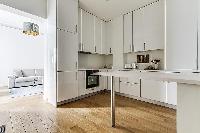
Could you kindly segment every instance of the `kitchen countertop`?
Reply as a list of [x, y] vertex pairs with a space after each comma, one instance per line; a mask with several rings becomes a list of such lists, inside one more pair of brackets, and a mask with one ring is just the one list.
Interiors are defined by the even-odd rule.
[[174, 71], [156, 70], [113, 70], [109, 72], [100, 72], [95, 74], [105, 76], [123, 77], [132, 77], [142, 79], [150, 80], [163, 81], [174, 82], [187, 84], [191, 84], [200, 85], [200, 71], [194, 70], [186, 70]]
[[78, 71], [82, 71], [91, 70], [111, 70], [113, 69], [105, 68], [79, 68]]

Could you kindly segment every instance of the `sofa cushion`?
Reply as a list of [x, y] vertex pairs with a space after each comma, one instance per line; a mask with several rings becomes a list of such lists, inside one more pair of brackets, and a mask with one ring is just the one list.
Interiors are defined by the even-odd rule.
[[44, 70], [42, 69], [35, 69], [35, 76], [44, 76]]
[[22, 72], [24, 77], [35, 76], [35, 69], [23, 69]]
[[23, 74], [21, 70], [20, 69], [17, 69], [13, 70], [13, 76], [17, 77], [15, 78], [22, 77], [23, 77]]
[[37, 78], [33, 76], [29, 76], [31, 77], [20, 77], [15, 80], [16, 83], [25, 82], [31, 82], [36, 80]]

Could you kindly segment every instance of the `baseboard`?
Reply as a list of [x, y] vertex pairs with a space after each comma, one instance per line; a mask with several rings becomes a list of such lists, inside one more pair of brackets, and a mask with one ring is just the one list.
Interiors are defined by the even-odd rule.
[[[169, 104], [157, 101], [153, 100], [145, 99], [147, 98], [138, 97], [130, 95], [124, 94], [117, 92], [114, 94], [121, 96], [132, 99], [137, 100], [144, 102], [145, 102], [157, 105], [169, 108], [177, 110], [175, 109], [178, 108], [174, 105]], [[110, 92], [110, 90], [105, 90], [108, 92]]]
[[60, 102], [57, 103], [57, 106], [63, 105], [69, 103], [73, 102], [86, 98], [96, 95], [100, 93], [105, 92], [105, 90], [100, 90], [102, 91], [95, 92], [88, 94], [80, 96], [76, 98], [71, 99]]
[[[121, 96], [132, 99], [137, 100], [144, 102], [145, 102], [161, 106], [173, 109], [176, 109], [176, 106], [175, 105], [171, 105], [166, 103], [161, 102], [147, 99], [140, 97], [138, 97], [130, 95], [124, 94], [117, 92], [115, 92], [115, 94]], [[92, 93], [77, 97], [77, 98], [72, 99], [61, 102], [58, 102], [57, 104], [58, 106], [72, 102], [73, 102], [89, 97], [96, 95], [103, 92], [107, 92], [110, 93], [110, 90], [104, 89], [106, 90], [102, 90], [97, 92]]]

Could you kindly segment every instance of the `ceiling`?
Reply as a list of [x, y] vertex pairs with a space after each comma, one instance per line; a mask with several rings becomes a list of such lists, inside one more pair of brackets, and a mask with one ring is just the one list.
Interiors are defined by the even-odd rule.
[[79, 0], [80, 4], [80, 7], [88, 11], [105, 20], [110, 20], [121, 15], [122, 14], [124, 14], [138, 8], [154, 1], [157, 1], [155, 0]]

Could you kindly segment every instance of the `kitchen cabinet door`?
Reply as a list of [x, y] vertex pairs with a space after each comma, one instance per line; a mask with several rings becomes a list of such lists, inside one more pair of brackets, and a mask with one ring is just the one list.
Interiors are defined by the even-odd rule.
[[129, 53], [133, 51], [133, 50], [132, 37], [133, 39], [132, 31], [133, 27], [132, 29], [133, 25], [132, 20], [132, 11], [131, 13], [124, 15], [124, 53]]
[[[120, 82], [119, 78], [115, 77], [114, 76], [113, 86], [114, 84], [113, 88], [114, 86], [115, 92], [120, 92], [120, 85], [119, 87], [120, 83], [118, 82]], [[108, 90], [111, 90], [111, 80], [109, 76], [108, 79]]]
[[57, 67], [58, 71], [75, 71], [77, 70], [78, 54], [78, 36], [61, 30], [57, 30]]
[[120, 78], [120, 93], [121, 93], [132, 96], [140, 97], [140, 81], [139, 79], [129, 78]]
[[144, 51], [145, 49], [144, 31], [144, 9], [139, 9], [141, 10], [134, 11], [133, 14], [133, 42], [134, 52]]
[[112, 39], [113, 41], [112, 37], [113, 39], [113, 34], [112, 23], [111, 22], [107, 22], [106, 25], [106, 54], [108, 55], [113, 53], [112, 46], [112, 42], [113, 44]]
[[94, 53], [94, 16], [84, 11], [82, 11], [82, 29], [81, 33], [82, 39], [82, 43], [83, 51], [85, 52], [89, 52]]
[[175, 82], [169, 82], [171, 83], [166, 83], [167, 85], [167, 102], [168, 104], [177, 105], [177, 83]]
[[[107, 80], [108, 78], [104, 76], [100, 76], [99, 79], [100, 77], [100, 83], [99, 87], [100, 85], [100, 90], [104, 90], [107, 89], [107, 83], [108, 81]], [[107, 72], [107, 70], [100, 70], [100, 72]]]
[[113, 55], [113, 68], [116, 69], [122, 69], [124, 68], [124, 64], [123, 47], [123, 16], [119, 16], [121, 17], [115, 18], [112, 22], [111, 20], [112, 27], [111, 25], [112, 29], [112, 33], [111, 31], [112, 36], [111, 38], [112, 42], [111, 40]]
[[141, 80], [141, 96], [144, 98], [151, 100], [159, 101], [160, 102], [164, 102], [166, 103], [167, 102], [166, 98], [167, 100], [166, 95], [166, 86], [165, 82], [158, 81], [148, 80]]
[[78, 0], [57, 0], [57, 28], [66, 30], [70, 32], [76, 33], [77, 32], [78, 20]]
[[87, 94], [86, 87], [86, 71], [79, 71], [78, 74], [78, 96], [81, 96]]
[[79, 8], [78, 13], [78, 41], [79, 39], [78, 45], [78, 49], [79, 51], [83, 51], [82, 42], [82, 33], [81, 35], [82, 31], [82, 9]]
[[60, 102], [71, 99], [78, 97], [78, 87], [77, 76], [77, 72], [58, 72], [57, 75], [57, 101]]
[[[197, 12], [198, 8], [198, 4], [199, 0], [189, 0], [191, 1], [183, 0], [166, 0], [166, 43], [167, 41], [166, 48], [166, 69], [171, 70], [186, 69], [193, 70], [197, 69], [197, 40], [198, 40], [197, 36], [197, 32], [198, 26], [197, 27], [198, 17]], [[177, 8], [178, 6], [182, 8]]]
[[107, 35], [106, 32], [106, 22], [102, 21], [101, 28], [101, 38], [102, 36], [101, 41], [101, 45], [102, 49], [101, 50], [101, 54], [106, 54], [104, 55], [109, 54], [106, 52], [110, 51], [106, 49], [110, 49], [106, 47], [108, 47], [106, 41], [107, 37], [105, 36]]
[[102, 25], [102, 21], [96, 17], [95, 18], [95, 51], [94, 49], [95, 53], [101, 54], [102, 48], [101, 50], [102, 46], [101, 48], [102, 38], [102, 30], [101, 32]]
[[164, 49], [164, 45], [165, 29], [165, 15], [164, 0], [156, 2], [155, 3], [151, 5], [144, 8], [144, 31], [145, 47], [145, 51], [150, 50]]

